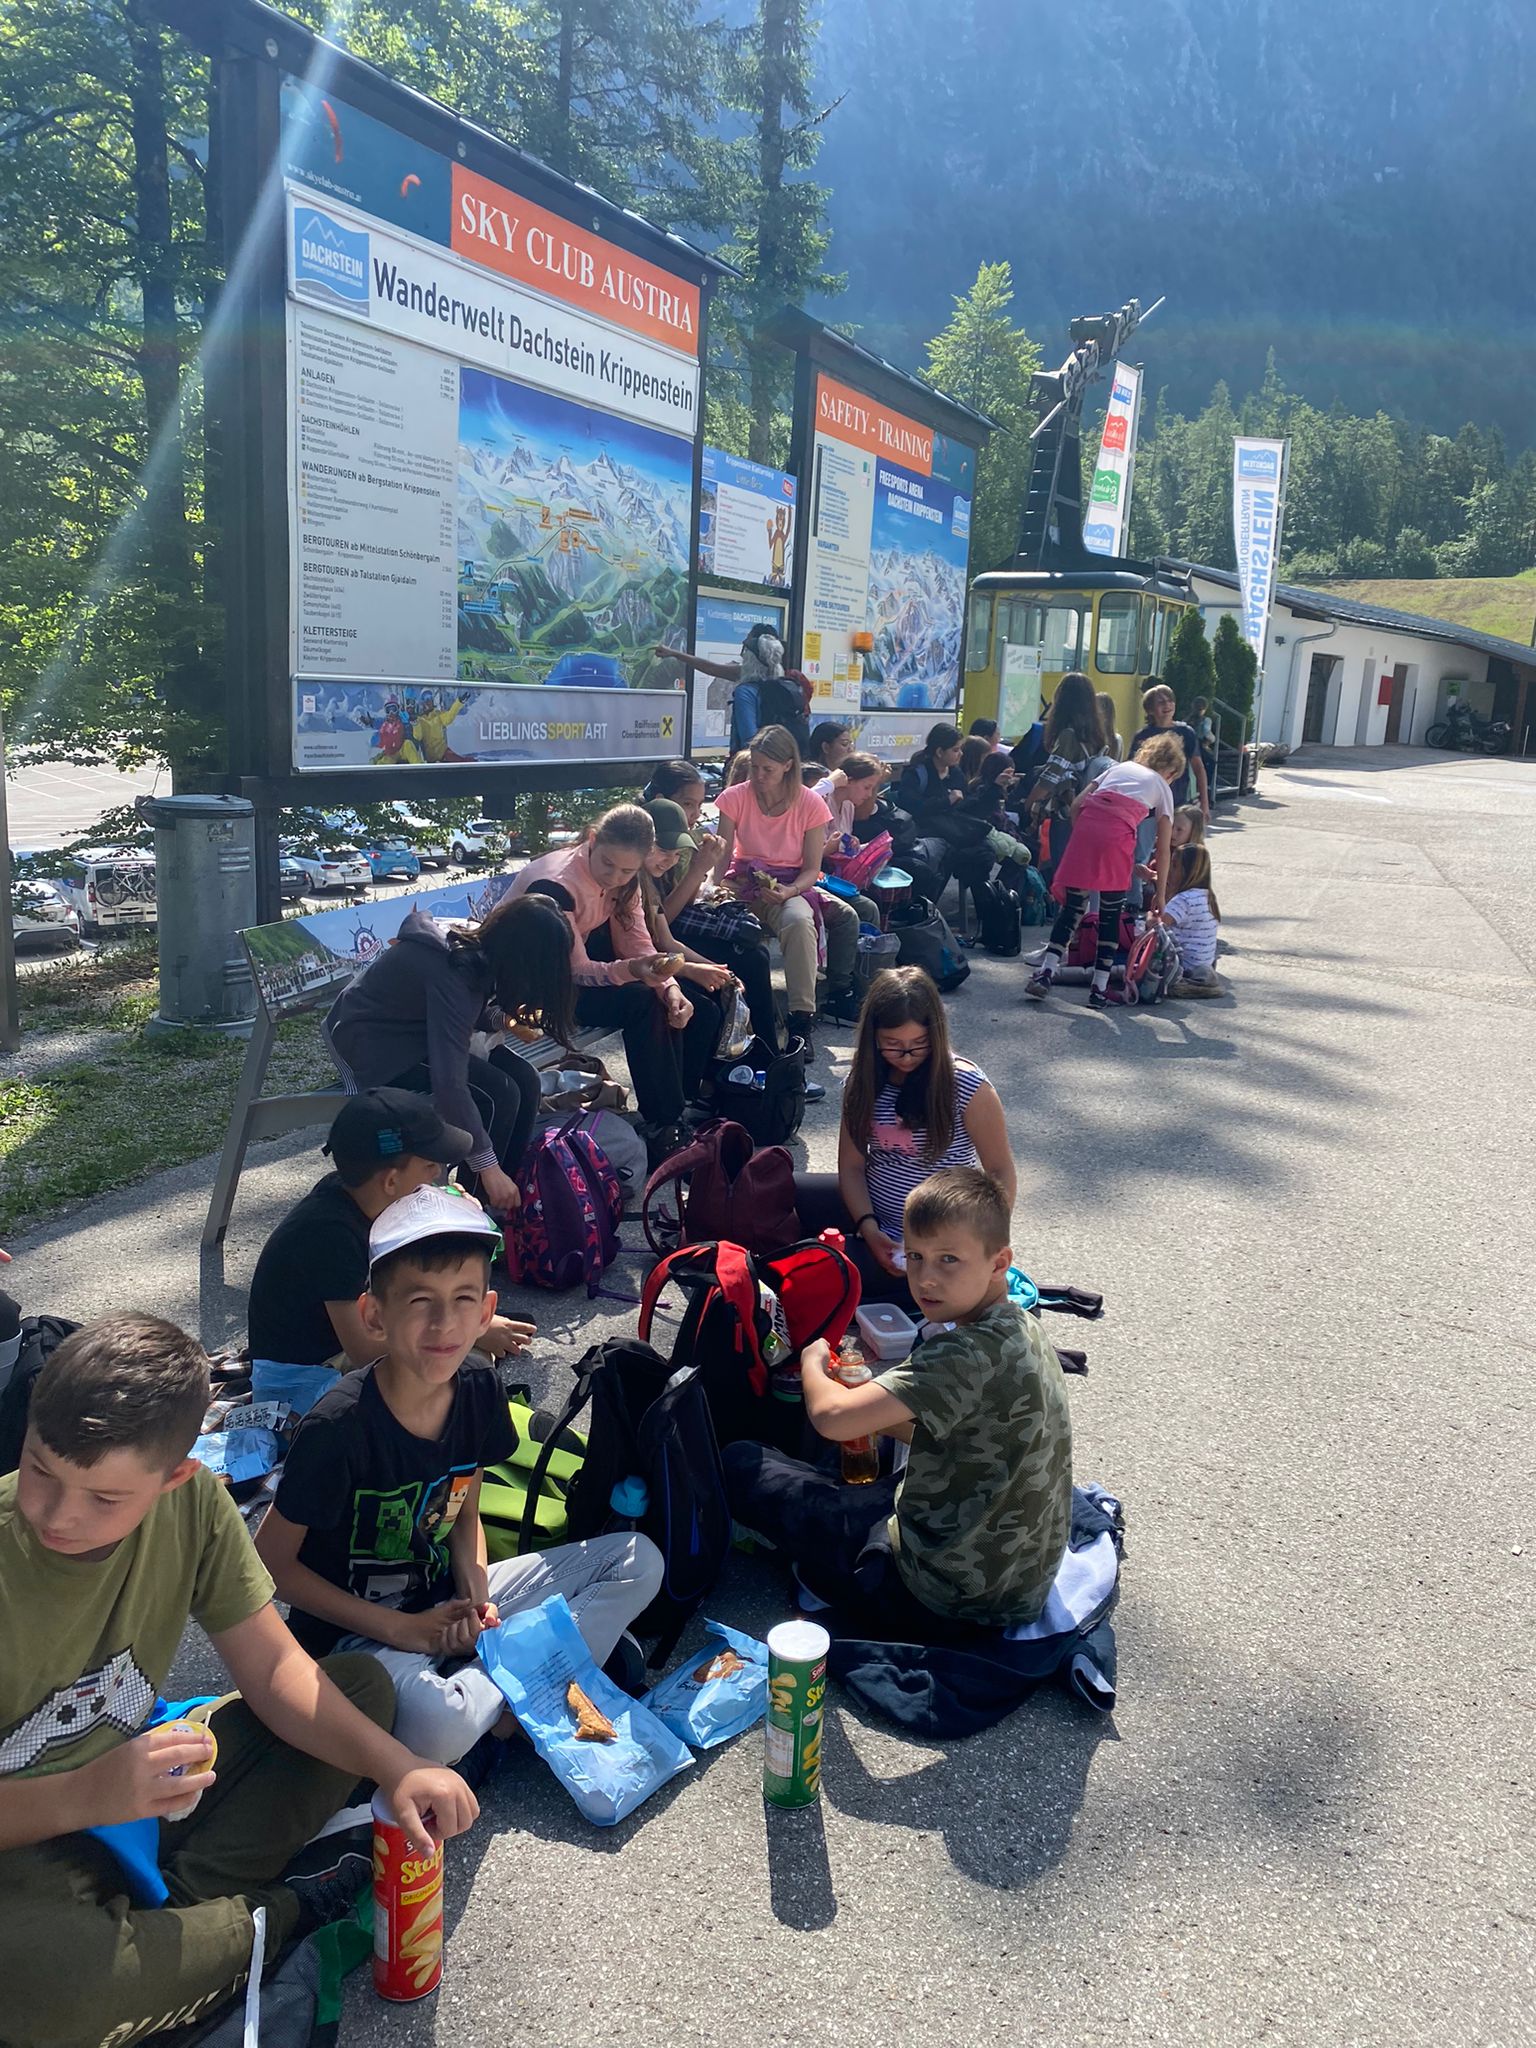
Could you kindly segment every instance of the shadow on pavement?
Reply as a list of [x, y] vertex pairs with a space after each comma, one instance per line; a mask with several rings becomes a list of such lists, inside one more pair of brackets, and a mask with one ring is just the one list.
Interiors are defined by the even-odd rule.
[[809, 1932], [827, 1928], [836, 1917], [837, 1907], [828, 1855], [822, 1806], [818, 1804], [794, 1810], [766, 1804], [768, 1867], [772, 1910], [776, 1921], [798, 1931]]
[[1047, 1687], [993, 1728], [955, 1743], [926, 1768], [891, 1779], [877, 1778], [862, 1762], [846, 1732], [847, 1706], [828, 1719], [822, 1794], [838, 1812], [855, 1819], [940, 1835], [956, 1868], [979, 1883], [1000, 1890], [1021, 1890], [1043, 1879], [1063, 1860], [1083, 1801], [1094, 1756], [1101, 1742], [1119, 1739], [1112, 1718], [1093, 1714]]

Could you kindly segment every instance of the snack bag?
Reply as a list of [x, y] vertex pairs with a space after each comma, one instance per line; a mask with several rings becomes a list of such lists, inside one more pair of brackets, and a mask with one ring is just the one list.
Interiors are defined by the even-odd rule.
[[563, 1597], [556, 1594], [534, 1609], [509, 1616], [498, 1628], [485, 1631], [476, 1643], [477, 1654], [543, 1758], [587, 1819], [599, 1827], [615, 1825], [693, 1760], [688, 1748], [641, 1703], [630, 1698], [596, 1667]]
[[644, 1701], [664, 1726], [695, 1749], [707, 1749], [725, 1742], [762, 1719], [767, 1707], [768, 1653], [766, 1645], [717, 1621], [705, 1620], [713, 1641], [706, 1649], [693, 1654], [654, 1687]]

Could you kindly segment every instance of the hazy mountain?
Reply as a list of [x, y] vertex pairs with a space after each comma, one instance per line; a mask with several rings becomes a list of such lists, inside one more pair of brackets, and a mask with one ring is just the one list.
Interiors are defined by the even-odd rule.
[[1016, 312], [1057, 361], [1070, 314], [1169, 295], [1139, 352], [1178, 404], [1196, 406], [1222, 376], [1239, 392], [1258, 383], [1271, 344], [1288, 382], [1317, 403], [1396, 410], [1446, 431], [1473, 417], [1525, 446], [1536, 434], [1536, 4], [1514, 0], [1108, 0], [1074, 8], [1038, 0], [824, 0], [819, 62], [824, 95], [848, 94], [828, 123], [816, 175], [832, 189], [833, 259], [851, 283], [828, 317], [856, 322], [862, 341], [910, 367], [982, 260], [1011, 259], [1018, 290]]

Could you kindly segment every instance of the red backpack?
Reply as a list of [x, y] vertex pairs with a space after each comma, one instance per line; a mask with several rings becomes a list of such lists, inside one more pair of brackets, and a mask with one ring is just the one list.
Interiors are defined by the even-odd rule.
[[599, 1293], [602, 1274], [620, 1250], [618, 1227], [623, 1208], [622, 1187], [611, 1162], [577, 1117], [546, 1128], [538, 1136], [515, 1177], [522, 1203], [506, 1224], [505, 1260], [513, 1282], [561, 1291], [585, 1282], [590, 1297]]
[[796, 1208], [792, 1156], [782, 1144], [756, 1148], [749, 1132], [735, 1121], [718, 1121], [699, 1131], [691, 1145], [666, 1160], [647, 1181], [641, 1218], [648, 1246], [659, 1258], [681, 1245], [723, 1239], [757, 1253], [773, 1253], [801, 1238], [803, 1228]]
[[851, 1323], [860, 1298], [859, 1275], [834, 1232], [825, 1237], [802, 1241], [769, 1255], [755, 1255], [737, 1243], [719, 1242], [687, 1246], [660, 1259], [644, 1285], [637, 1335], [648, 1343], [659, 1296], [669, 1284], [680, 1289], [687, 1302], [671, 1356], [672, 1368], [698, 1367], [720, 1445], [740, 1440], [765, 1442], [792, 1453], [800, 1450], [805, 1418], [799, 1379], [801, 1350], [821, 1338], [835, 1349]]

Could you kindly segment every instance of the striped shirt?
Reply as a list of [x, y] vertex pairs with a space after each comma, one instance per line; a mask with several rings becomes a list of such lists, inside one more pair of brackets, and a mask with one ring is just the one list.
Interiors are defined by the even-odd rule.
[[972, 1099], [988, 1077], [969, 1061], [955, 1060], [955, 1128], [952, 1142], [941, 1157], [930, 1159], [926, 1152], [926, 1134], [923, 1128], [910, 1129], [899, 1121], [896, 1110], [897, 1085], [890, 1081], [876, 1098], [866, 1158], [866, 1176], [872, 1210], [881, 1232], [900, 1243], [905, 1197], [932, 1173], [942, 1168], [979, 1165], [978, 1155], [965, 1127], [965, 1118]]
[[1181, 892], [1168, 901], [1165, 911], [1183, 970], [1196, 975], [1208, 975], [1215, 966], [1219, 925], [1211, 912], [1208, 891], [1202, 887]]

